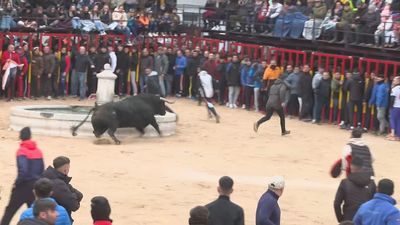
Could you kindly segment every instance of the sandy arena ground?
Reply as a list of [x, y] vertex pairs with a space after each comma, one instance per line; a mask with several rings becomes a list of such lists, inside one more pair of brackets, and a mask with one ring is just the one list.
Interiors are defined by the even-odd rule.
[[[72, 184], [85, 194], [79, 211], [73, 214], [76, 225], [91, 224], [90, 209], [90, 199], [97, 195], [104, 195], [110, 200], [114, 224], [160, 225], [187, 224], [189, 211], [193, 206], [206, 204], [217, 197], [217, 181], [221, 175], [230, 175], [235, 182], [232, 200], [244, 208], [246, 224], [255, 224], [255, 211], [258, 200], [265, 190], [268, 178], [277, 174], [283, 174], [287, 180], [287, 187], [280, 201], [282, 212], [282, 224], [289, 225], [323, 224], [328, 225], [336, 224], [333, 208], [333, 201], [340, 179], [333, 179], [328, 174], [331, 165], [340, 155], [343, 146], [349, 137], [349, 133], [332, 126], [319, 126], [287, 119], [287, 126], [293, 133], [285, 138], [280, 136], [278, 117], [274, 116], [270, 123], [263, 124], [256, 135], [251, 126], [262, 115], [240, 109], [232, 110], [222, 107], [217, 108], [222, 118], [221, 124], [217, 124], [212, 120], [208, 120], [204, 107], [198, 107], [193, 101], [181, 99], [172, 107], [179, 115], [178, 133], [174, 136], [165, 138], [125, 138], [122, 145], [93, 145], [93, 139], [62, 138], [33, 136], [44, 153], [46, 165], [50, 165], [54, 156], [65, 155], [71, 158], [72, 162], [70, 174], [73, 178]], [[22, 104], [93, 104], [93, 102], [78, 103], [73, 100], [63, 101], [30, 101], [6, 103], [1, 100], [0, 107], [0, 186], [1, 190], [0, 215], [4, 212], [16, 174], [15, 152], [18, 146], [18, 133], [8, 129], [10, 107]], [[400, 199], [399, 176], [400, 143], [386, 141], [382, 138], [366, 135], [365, 139], [371, 149], [375, 159], [375, 169], [378, 179], [385, 177], [393, 179], [397, 185], [396, 199]], [[12, 224], [17, 224], [16, 216]]]

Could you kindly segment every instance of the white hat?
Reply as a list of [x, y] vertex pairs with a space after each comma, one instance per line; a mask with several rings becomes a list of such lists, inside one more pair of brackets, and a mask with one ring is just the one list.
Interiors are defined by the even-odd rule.
[[274, 178], [273, 176], [268, 184], [268, 188], [272, 189], [279, 190], [283, 189], [285, 186], [285, 181], [283, 176], [274, 176]]

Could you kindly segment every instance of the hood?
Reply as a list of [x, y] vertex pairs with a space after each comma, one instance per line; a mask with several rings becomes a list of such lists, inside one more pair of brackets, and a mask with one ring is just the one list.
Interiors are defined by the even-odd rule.
[[207, 72], [203, 70], [199, 72], [199, 76], [206, 76], [207, 74]]
[[351, 138], [348, 143], [351, 144], [357, 145], [360, 146], [364, 146], [366, 145], [364, 141], [360, 138]]
[[36, 144], [37, 143], [31, 140], [24, 140], [26, 141], [22, 141], [20, 144], [20, 146], [29, 150], [35, 150], [37, 149]]
[[396, 205], [396, 200], [391, 197], [391, 196], [381, 193], [375, 193], [374, 198], [375, 199], [377, 199], [389, 202], [390, 203], [393, 205]]
[[371, 173], [367, 172], [358, 172], [354, 173], [350, 173], [348, 177], [349, 180], [357, 186], [359, 187], [363, 187], [368, 186], [368, 185], [371, 181]]
[[68, 184], [71, 180], [73, 178], [66, 176], [68, 175], [63, 174], [59, 172], [55, 169], [53, 167], [49, 166], [44, 172], [41, 176], [47, 178], [51, 180], [56, 179], [60, 179], [64, 181], [64, 182]]

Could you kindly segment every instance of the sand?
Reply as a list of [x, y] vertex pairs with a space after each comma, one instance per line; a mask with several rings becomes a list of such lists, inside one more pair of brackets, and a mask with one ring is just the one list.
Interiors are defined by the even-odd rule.
[[[90, 209], [90, 198], [99, 195], [104, 195], [110, 200], [114, 224], [137, 224], [156, 225], [187, 224], [189, 211], [193, 206], [206, 204], [217, 198], [217, 182], [220, 176], [230, 175], [235, 181], [234, 191], [230, 199], [244, 208], [246, 224], [255, 224], [255, 210], [260, 196], [264, 193], [268, 179], [275, 174], [284, 175], [287, 181], [287, 187], [279, 202], [282, 209], [282, 225], [319, 224], [329, 225], [336, 224], [333, 208], [333, 201], [340, 179], [334, 179], [329, 176], [328, 171], [335, 160], [339, 158], [343, 146], [349, 138], [349, 133], [334, 126], [309, 124], [293, 119], [287, 121], [287, 127], [293, 132], [289, 136], [281, 137], [277, 115], [261, 126], [258, 133], [254, 133], [252, 125], [262, 114], [238, 109], [216, 108], [222, 117], [220, 125], [208, 119], [204, 107], [198, 107], [195, 102], [181, 98], [172, 108], [179, 114], [178, 132], [175, 136], [162, 138], [122, 138], [122, 145], [93, 145], [94, 139], [64, 138], [33, 136], [44, 153], [46, 165], [50, 165], [54, 157], [61, 155], [69, 156], [72, 162], [70, 174], [74, 186], [85, 194], [79, 211], [73, 213], [76, 225], [91, 224]], [[4, 212], [16, 174], [15, 152], [18, 146], [18, 133], [8, 129], [10, 107], [22, 104], [93, 104], [93, 102], [78, 102], [74, 100], [60, 101], [30, 101], [6, 103], [2, 101], [0, 105], [0, 186], [1, 190], [0, 215]], [[390, 142], [372, 135], [366, 135], [365, 139], [371, 149], [375, 159], [374, 166], [378, 179], [385, 177], [393, 179], [396, 184], [400, 183], [398, 172], [400, 168], [399, 161], [400, 142]], [[400, 200], [399, 187], [394, 197]], [[17, 224], [16, 216], [11, 224]]]

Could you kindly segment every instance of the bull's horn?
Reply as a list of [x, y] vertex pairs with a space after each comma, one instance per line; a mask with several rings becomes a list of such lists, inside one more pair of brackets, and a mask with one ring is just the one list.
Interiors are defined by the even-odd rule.
[[160, 96], [160, 100], [161, 100], [170, 104], [174, 104], [176, 102], [174, 101], [169, 101], [168, 99], [161, 97]]

